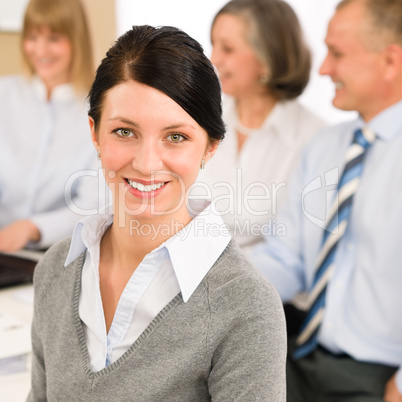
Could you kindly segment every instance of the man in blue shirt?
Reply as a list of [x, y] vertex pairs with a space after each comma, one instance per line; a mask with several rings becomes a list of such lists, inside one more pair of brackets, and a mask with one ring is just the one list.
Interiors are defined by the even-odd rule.
[[[401, 251], [402, 225], [402, 0], [342, 0], [329, 24], [326, 39], [328, 53], [319, 73], [330, 76], [335, 85], [334, 107], [344, 110], [355, 110], [360, 115], [357, 119], [323, 130], [307, 147], [290, 185], [289, 200], [277, 220], [286, 228], [286, 235], [266, 237], [264, 244], [255, 248], [250, 256], [251, 260], [277, 288], [284, 303], [300, 292], [309, 292], [309, 317], [304, 323], [297, 338], [289, 338], [288, 381], [288, 401], [402, 401], [402, 316], [400, 309], [402, 298], [402, 256]], [[351, 175], [359, 168], [356, 185], [345, 205], [341, 205], [341, 185], [337, 186], [346, 168], [344, 162], [357, 129], [372, 136], [373, 143], [365, 148], [358, 144], [352, 151]], [[332, 229], [327, 226], [333, 212], [338, 219]], [[323, 268], [321, 264], [332, 252], [332, 261]], [[322, 304], [313, 311], [319, 298]], [[341, 208], [346, 205], [349, 215]], [[337, 208], [329, 212], [335, 202]]]

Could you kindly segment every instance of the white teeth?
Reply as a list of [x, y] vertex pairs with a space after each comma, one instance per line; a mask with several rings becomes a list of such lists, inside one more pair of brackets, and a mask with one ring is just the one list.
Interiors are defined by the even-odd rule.
[[142, 184], [128, 179], [128, 183], [134, 188], [142, 192], [147, 192], [154, 191], [162, 187], [165, 183], [157, 183], [149, 185], [144, 185]]
[[335, 85], [336, 89], [342, 89], [344, 86], [344, 84], [340, 82], [336, 82]]

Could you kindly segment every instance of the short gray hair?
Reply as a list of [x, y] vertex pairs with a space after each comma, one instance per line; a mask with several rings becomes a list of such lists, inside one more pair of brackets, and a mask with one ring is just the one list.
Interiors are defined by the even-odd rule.
[[368, 16], [368, 25], [367, 33], [369, 37], [367, 44], [369, 48], [375, 48], [379, 51], [383, 47], [394, 43], [402, 46], [402, 0], [341, 0], [336, 9], [337, 11], [345, 7], [350, 4], [360, 2], [364, 5]]

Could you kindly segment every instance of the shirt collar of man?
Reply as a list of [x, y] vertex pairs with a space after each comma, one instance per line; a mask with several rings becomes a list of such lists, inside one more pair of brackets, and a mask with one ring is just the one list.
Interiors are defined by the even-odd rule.
[[[189, 200], [189, 208], [192, 212], [199, 211], [189, 224], [150, 253], [159, 253], [162, 249], [167, 250], [170, 259], [181, 291], [184, 303], [188, 301], [192, 294], [227, 246], [231, 238], [228, 227], [224, 223], [221, 217], [208, 202], [197, 200]], [[104, 213], [85, 218], [77, 224], [73, 233], [70, 248], [64, 266], [66, 267], [88, 249], [98, 246], [103, 234], [111, 223], [113, 219], [112, 215]], [[99, 266], [99, 260], [96, 265]]]
[[402, 132], [402, 100], [384, 110], [377, 115], [368, 122], [367, 125], [372, 131], [376, 133], [377, 137], [384, 141], [388, 141], [393, 139], [394, 137]]

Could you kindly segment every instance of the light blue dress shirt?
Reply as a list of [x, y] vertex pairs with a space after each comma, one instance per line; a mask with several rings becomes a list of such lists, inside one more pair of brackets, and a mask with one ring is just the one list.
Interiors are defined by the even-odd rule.
[[[402, 363], [402, 316], [400, 309], [402, 298], [402, 162], [402, 100], [379, 114], [366, 125], [376, 133], [377, 139], [368, 151], [360, 184], [354, 199], [351, 215], [345, 235], [339, 243], [335, 259], [335, 269], [327, 289], [325, 314], [319, 333], [319, 343], [335, 353], [344, 352], [358, 360], [400, 367]], [[266, 237], [263, 244], [255, 247], [249, 258], [276, 287], [283, 301], [289, 301], [299, 292], [309, 290], [312, 284], [328, 211], [336, 191], [336, 186], [343, 169], [343, 158], [353, 138], [353, 132], [365, 123], [359, 119], [325, 129], [308, 145], [303, 154], [301, 162], [291, 182], [289, 200], [277, 220], [285, 229], [281, 235]], [[397, 375], [398, 388], [402, 393], [402, 371], [400, 368]]]

